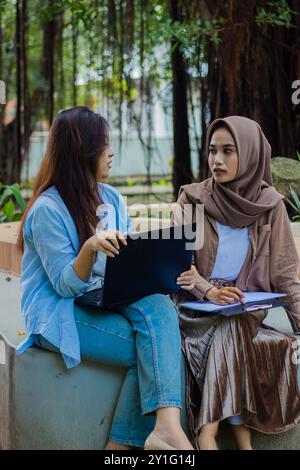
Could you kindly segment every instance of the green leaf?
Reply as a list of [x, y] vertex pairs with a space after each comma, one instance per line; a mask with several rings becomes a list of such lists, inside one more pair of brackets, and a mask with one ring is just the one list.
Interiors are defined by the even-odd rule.
[[277, 0], [268, 2], [269, 8], [267, 12], [265, 8], [261, 8], [256, 18], [256, 22], [260, 25], [265, 24], [269, 24], [272, 26], [283, 26], [289, 28], [291, 25], [293, 12], [288, 4], [287, 0]]
[[0, 209], [5, 199], [13, 194], [13, 193], [10, 187], [8, 185], [4, 191], [0, 198]]
[[12, 185], [11, 184], [10, 188], [16, 200], [16, 201], [20, 208], [22, 212], [23, 213], [24, 213], [26, 206], [25, 202], [20, 192], [19, 185], [16, 183]]
[[291, 207], [297, 212], [298, 210], [297, 206], [291, 201], [287, 198], [287, 200]]
[[287, 198], [287, 200], [290, 205], [296, 213], [297, 214], [293, 216], [293, 220], [298, 220], [299, 217], [300, 219], [300, 200], [297, 193], [296, 192], [292, 187], [291, 185], [290, 187], [290, 193], [292, 197], [292, 202], [291, 200]]
[[298, 195], [295, 190], [291, 187], [290, 188], [290, 192], [294, 200], [294, 201], [299, 209], [300, 211], [300, 201]]
[[18, 212], [14, 213], [12, 217], [12, 221], [20, 221], [22, 218], [22, 213]]
[[13, 214], [15, 210], [15, 205], [12, 200], [9, 200], [5, 205], [2, 210], [2, 211], [6, 217], [6, 218], [8, 222], [12, 221]]

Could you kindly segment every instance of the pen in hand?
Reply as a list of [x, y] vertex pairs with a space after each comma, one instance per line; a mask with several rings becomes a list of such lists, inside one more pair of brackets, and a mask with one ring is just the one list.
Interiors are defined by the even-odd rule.
[[241, 290], [232, 286], [227, 287], [222, 287], [218, 288], [216, 287], [212, 287], [205, 293], [205, 297], [214, 303], [220, 305], [227, 305], [235, 303], [240, 303], [242, 306], [245, 302], [245, 296]]
[[245, 297], [242, 291], [239, 289], [235, 287], [228, 287], [227, 290], [231, 293], [235, 294], [235, 301], [239, 302], [242, 306], [245, 302]]

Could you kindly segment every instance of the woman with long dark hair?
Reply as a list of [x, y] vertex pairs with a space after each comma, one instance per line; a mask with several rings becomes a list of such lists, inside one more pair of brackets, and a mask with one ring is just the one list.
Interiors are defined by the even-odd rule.
[[[109, 126], [104, 118], [85, 107], [77, 107], [59, 112], [51, 127], [47, 149], [35, 182], [33, 194], [22, 220], [17, 246], [23, 252], [21, 282], [21, 309], [25, 318], [28, 336], [18, 349], [19, 355], [33, 344], [61, 353], [68, 368], [80, 364], [81, 357], [128, 369], [118, 402], [108, 443], [105, 449], [126, 449], [131, 446], [152, 449], [193, 449], [180, 425], [181, 392], [180, 375], [180, 337], [177, 310], [169, 298], [159, 294], [148, 296], [129, 305], [124, 305], [115, 312], [79, 305], [73, 301], [87, 290], [103, 287], [106, 257], [117, 256], [120, 245], [126, 243], [125, 233], [131, 231], [131, 224], [123, 200], [115, 189], [102, 182], [109, 174], [113, 158], [109, 140]], [[102, 217], [99, 228], [97, 213]]]

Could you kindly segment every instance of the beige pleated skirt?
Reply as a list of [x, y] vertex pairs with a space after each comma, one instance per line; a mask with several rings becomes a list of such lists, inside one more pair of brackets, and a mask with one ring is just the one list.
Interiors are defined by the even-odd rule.
[[280, 332], [262, 323], [268, 312], [263, 311], [229, 317], [218, 315], [203, 315], [198, 312], [182, 308], [181, 304], [191, 296], [186, 292], [173, 294], [172, 298], [178, 308], [182, 339], [182, 347], [187, 363], [187, 379], [186, 402], [191, 432], [195, 438], [205, 424], [223, 420], [229, 417], [242, 414], [245, 425], [264, 433], [281, 433], [300, 423], [300, 396], [297, 379], [297, 367], [295, 359], [295, 338]]

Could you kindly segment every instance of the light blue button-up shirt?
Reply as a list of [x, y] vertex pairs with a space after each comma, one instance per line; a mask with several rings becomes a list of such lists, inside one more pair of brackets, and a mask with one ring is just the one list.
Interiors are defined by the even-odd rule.
[[248, 228], [235, 228], [223, 225], [217, 222], [217, 228], [219, 241], [215, 263], [211, 277], [233, 281], [236, 280], [244, 263], [249, 247], [249, 235]]
[[[96, 288], [104, 277], [105, 261], [105, 255], [97, 257], [90, 277], [87, 282], [80, 279], [74, 270], [73, 265], [78, 254], [79, 244], [78, 232], [75, 223], [58, 191], [55, 186], [51, 186], [40, 195], [28, 212], [23, 228], [24, 248], [20, 281], [21, 285], [21, 311], [24, 317], [28, 336], [17, 348], [17, 354], [21, 354], [34, 344], [35, 335], [40, 334], [47, 340], [59, 349], [68, 368], [74, 367], [80, 363], [80, 347], [78, 334], [74, 317], [74, 299], [90, 288]], [[109, 213], [104, 228], [115, 229], [126, 233], [131, 233], [131, 222], [122, 197], [118, 191], [109, 185], [99, 183], [98, 186], [102, 201], [106, 204]]]

